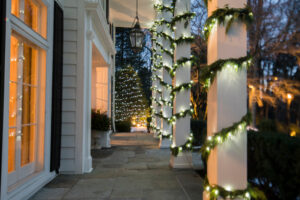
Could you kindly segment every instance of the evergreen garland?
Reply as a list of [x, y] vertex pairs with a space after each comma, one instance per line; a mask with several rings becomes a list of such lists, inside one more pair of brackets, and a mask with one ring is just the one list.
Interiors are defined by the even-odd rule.
[[218, 185], [211, 185], [208, 180], [207, 175], [204, 180], [204, 190], [210, 194], [210, 200], [214, 200], [218, 198], [218, 197], [222, 197], [224, 199], [240, 199], [251, 200], [251, 196], [254, 199], [264, 200], [268, 200], [267, 199], [262, 191], [255, 187], [252, 187], [249, 183], [246, 189], [240, 190], [232, 190], [232, 191]]
[[250, 56], [246, 56], [244, 57], [238, 58], [220, 59], [209, 65], [202, 68], [200, 71], [199, 81], [204, 85], [204, 87], [208, 88], [214, 80], [218, 72], [222, 71], [225, 68], [232, 68], [236, 70], [237, 71], [243, 69], [241, 68], [245, 68], [247, 69], [250, 65], [252, 60]]
[[[184, 43], [189, 43], [193, 41], [193, 37], [182, 36], [176, 39], [173, 36], [174, 32], [170, 35], [164, 32], [156, 34], [156, 25], [165, 25], [174, 31], [176, 29], [175, 25], [178, 21], [191, 19], [196, 14], [189, 12], [183, 13], [174, 17], [176, 0], [173, 0], [170, 7], [164, 5], [158, 4], [155, 5], [155, 9], [159, 12], [166, 11], [173, 12], [173, 19], [170, 21], [163, 19], [156, 21], [152, 29], [154, 35], [170, 41], [171, 45], [171, 49], [165, 49], [162, 44], [158, 43], [156, 38], [152, 40], [155, 44], [161, 48], [160, 53], [165, 53], [171, 57], [174, 57], [174, 52], [176, 45]], [[208, 38], [211, 31], [215, 24], [222, 25], [226, 25], [226, 32], [227, 34], [234, 21], [239, 21], [248, 25], [253, 21], [253, 15], [249, 7], [241, 8], [230, 8], [227, 6], [224, 8], [220, 8], [214, 11], [211, 16], [207, 19], [203, 33], [206, 39]], [[251, 63], [251, 58], [247, 56], [239, 58], [221, 59], [204, 68], [201, 70], [200, 81], [208, 88], [214, 80], [216, 75], [226, 67], [232, 68], [236, 70], [239, 70], [245, 67], [246, 69]], [[231, 126], [223, 129], [219, 132], [208, 138], [207, 140], [200, 150], [204, 161], [206, 163], [212, 149], [231, 138], [235, 134], [246, 129], [247, 124], [250, 122], [250, 114], [246, 114], [240, 121], [235, 123]], [[217, 185], [210, 185], [206, 177], [204, 184], [205, 191], [209, 193], [211, 200], [216, 199], [220, 196], [224, 198], [241, 198], [245, 199], [258, 198], [265, 199], [263, 193], [249, 185], [245, 190], [229, 190]], [[190, 88], [193, 83], [184, 83], [178, 86], [173, 86], [164, 82], [160, 76], [154, 76], [153, 79], [159, 81], [160, 85], [172, 90], [170, 101], [165, 100], [161, 98], [157, 99], [153, 98], [152, 101], [158, 105], [173, 105], [173, 100], [176, 92]], [[193, 61], [193, 57], [188, 58], [183, 58], [174, 62], [172, 66], [166, 66], [161, 62], [159, 62], [153, 66], [153, 70], [163, 69], [167, 70], [172, 78], [174, 78], [177, 69], [185, 64]], [[170, 118], [163, 116], [163, 112], [152, 112], [153, 116], [157, 116], [173, 124], [177, 119], [193, 112], [193, 109], [192, 109], [173, 114]], [[172, 155], [177, 156], [181, 151], [193, 150], [192, 144], [193, 136], [191, 134], [186, 143], [180, 146], [171, 146]], [[161, 59], [163, 55], [158, 55], [154, 49], [155, 56], [154, 54], [153, 59]], [[153, 126], [153, 130], [157, 131], [161, 135], [162, 131]], [[172, 138], [171, 134], [161, 136], [164, 138]], [[204, 1], [207, 6], [207, 0], [204, 0]]]
[[228, 32], [231, 26], [235, 21], [239, 21], [247, 25], [247, 26], [251, 24], [253, 20], [253, 14], [249, 6], [247, 6], [244, 8], [230, 8], [227, 6], [224, 8], [220, 8], [214, 11], [212, 14], [206, 21], [203, 32], [205, 38], [208, 39], [210, 33], [212, 29], [216, 24], [221, 25], [225, 25], [226, 23], [226, 33]]
[[203, 145], [200, 150], [201, 152], [202, 160], [206, 163], [211, 152], [216, 146], [223, 143], [231, 138], [241, 131], [246, 130], [247, 125], [249, 125], [251, 121], [251, 115], [252, 114], [248, 113], [246, 115], [242, 117], [242, 119], [238, 122], [234, 123], [232, 126], [225, 128], [218, 132], [213, 134], [213, 136], [209, 136]]

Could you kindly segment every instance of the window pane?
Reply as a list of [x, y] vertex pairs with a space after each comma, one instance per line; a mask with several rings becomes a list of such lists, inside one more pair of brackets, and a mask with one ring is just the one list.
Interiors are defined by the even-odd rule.
[[24, 44], [24, 57], [25, 59], [23, 63], [23, 83], [32, 84], [30, 85], [35, 85], [37, 84], [36, 80], [37, 76], [36, 70], [37, 64], [37, 50], [34, 48], [25, 43]]
[[46, 35], [47, 27], [47, 7], [43, 4], [42, 0], [12, 0], [11, 9], [11, 13], [22, 20], [27, 25], [35, 31], [40, 34], [44, 37], [46, 38], [47, 34]]
[[38, 32], [38, 9], [37, 5], [33, 3], [33, 2], [29, 0], [25, 0], [24, 11], [24, 22], [34, 30], [37, 32]]
[[23, 90], [22, 109], [22, 124], [31, 124], [36, 122], [36, 88], [27, 86], [23, 86]]
[[10, 89], [9, 100], [9, 127], [16, 126], [17, 114], [17, 84], [15, 83], [10, 83], [9, 85]]
[[18, 14], [20, 14], [19, 10], [20, 12], [20, 9], [19, 5], [20, 7], [19, 0], [11, 0], [11, 13], [18, 17], [21, 16]]
[[34, 126], [23, 126], [22, 128], [22, 132], [21, 149], [21, 166], [23, 166], [30, 163], [34, 161], [34, 147], [35, 133], [36, 127]]
[[8, 148], [8, 171], [9, 173], [15, 170], [15, 148], [16, 144], [15, 143], [16, 133], [16, 129], [9, 129], [8, 146], [9, 150]]
[[18, 53], [19, 49], [19, 42], [16, 38], [12, 36], [11, 38], [11, 42], [10, 59], [10, 81], [17, 81], [18, 67], [19, 57]]

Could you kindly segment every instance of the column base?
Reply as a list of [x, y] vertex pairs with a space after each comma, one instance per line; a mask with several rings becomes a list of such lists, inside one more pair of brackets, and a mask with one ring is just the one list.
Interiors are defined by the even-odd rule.
[[153, 137], [156, 138], [161, 138], [157, 135], [159, 134], [155, 131], [153, 134]]
[[84, 173], [89, 173], [93, 171], [92, 164], [92, 157], [89, 155], [85, 160], [85, 166], [84, 164], [85, 169], [84, 167]]
[[170, 148], [172, 143], [172, 141], [170, 139], [166, 138], [160, 138], [159, 148], [160, 147], [162, 149]]
[[170, 167], [174, 168], [175, 169], [189, 169], [193, 168], [192, 157], [192, 156], [191, 152], [182, 152], [175, 156], [171, 155], [170, 162]]

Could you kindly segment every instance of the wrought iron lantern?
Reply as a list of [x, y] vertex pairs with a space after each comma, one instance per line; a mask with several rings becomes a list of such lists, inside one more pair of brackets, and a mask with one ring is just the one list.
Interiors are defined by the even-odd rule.
[[138, 52], [142, 50], [143, 46], [144, 37], [144, 33], [141, 28], [140, 26], [138, 14], [138, 0], [136, 0], [136, 16], [133, 22], [132, 30], [131, 30], [129, 34], [130, 38], [131, 47], [133, 51], [137, 53]]

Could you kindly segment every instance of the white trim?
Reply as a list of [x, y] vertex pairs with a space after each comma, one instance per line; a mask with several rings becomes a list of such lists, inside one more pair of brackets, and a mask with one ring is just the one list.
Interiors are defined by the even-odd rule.
[[85, 0], [85, 9], [91, 13], [93, 23], [95, 23], [95, 27], [97, 27], [97, 31], [96, 31], [99, 37], [100, 38], [104, 38], [106, 39], [102, 41], [104, 46], [105, 45], [108, 49], [108, 52], [112, 54], [115, 54], [116, 52], [115, 48], [114, 43], [110, 34], [109, 29], [109, 24], [107, 24], [106, 16], [105, 16], [101, 6], [99, 2], [100, 1], [96, 2], [92, 0]]
[[[4, 199], [3, 200], [7, 199], [7, 189], [8, 163], [8, 134], [4, 133], [8, 133], [9, 105], [9, 89], [10, 69], [9, 71], [10, 63], [10, 43], [6, 42], [5, 47], [5, 52], [7, 52], [5, 55], [5, 66], [4, 87], [4, 99], [3, 120], [3, 130], [2, 135], [3, 133], [2, 146], [2, 156], [1, 177], [1, 197], [0, 199]], [[6, 27], [6, 37], [5, 41], [10, 41], [11, 35], [11, 24], [9, 20], [7, 20]], [[6, 15], [8, 18], [11, 9], [10, 4], [11, 6], [10, 0], [7, 0], [6, 11], [8, 11]]]
[[55, 172], [49, 173], [51, 172], [43, 172], [31, 179], [14, 190], [8, 193], [6, 198], [10, 200], [18, 200], [22, 199], [23, 200], [28, 199], [32, 196], [39, 190], [43, 187], [49, 182], [56, 176]]
[[[55, 177], [55, 173], [49, 173], [50, 169], [51, 127], [51, 117], [52, 83], [52, 66], [53, 26], [53, 1], [47, 0], [43, 0], [43, 1], [47, 7], [47, 39], [43, 38], [42, 36], [35, 32], [16, 17], [11, 14], [11, 1], [7, 0], [6, 11], [7, 11], [6, 38], [5, 52], [7, 52], [5, 56], [5, 66], [4, 89], [4, 99], [3, 122], [3, 139], [2, 154], [1, 189], [0, 199], [4, 200], [8, 199], [19, 200], [27, 199], [51, 180]], [[46, 54], [46, 75], [45, 108], [44, 142], [44, 160], [43, 169], [22, 180], [24, 183], [20, 183], [18, 184], [8, 192], [7, 177], [8, 179], [8, 167], [7, 163], [8, 159], [8, 134], [9, 94], [10, 64], [10, 45], [11, 31], [14, 30], [14, 31], [35, 44], [45, 50]]]
[[90, 7], [86, 5], [92, 5], [84, 1], [78, 1], [77, 14], [77, 24], [79, 25], [76, 30], [77, 32], [77, 54], [76, 67], [77, 65], [76, 74], [76, 106], [75, 110], [76, 116], [75, 151], [75, 171], [65, 171], [62, 173], [75, 173], [77, 174], [91, 172], [92, 168], [92, 158], [90, 155], [90, 135], [91, 129], [90, 125], [91, 99], [91, 86], [92, 54], [92, 46], [93, 42], [107, 63], [109, 68], [111, 62], [110, 55], [115, 53], [114, 45], [108, 31], [109, 27], [106, 22], [106, 18], [98, 13], [99, 9], [98, 5]]
[[83, 114], [84, 109], [83, 111], [84, 100], [83, 102], [84, 94], [84, 64], [85, 66], [84, 59], [84, 34], [85, 36], [84, 29], [85, 25], [84, 16], [84, 11], [81, 6], [79, 1], [78, 0], [77, 14], [78, 12], [77, 19], [77, 23], [78, 25], [82, 25], [77, 27], [77, 59], [76, 80], [77, 78], [76, 87], [76, 127], [75, 144], [76, 142], [75, 149], [75, 173], [83, 173], [83, 131], [84, 133], [83, 124]]
[[11, 24], [11, 28], [17, 32], [15, 33], [21, 34], [24, 38], [28, 39], [33, 43], [43, 49], [46, 50], [48, 49], [48, 41], [44, 38], [29, 27], [26, 25], [25, 25], [23, 21], [13, 15], [10, 14], [11, 18], [10, 19]]

